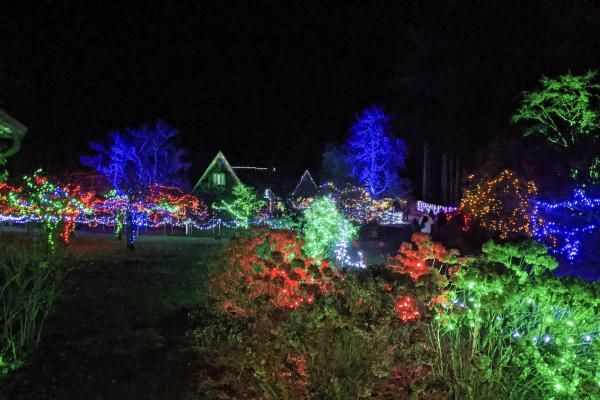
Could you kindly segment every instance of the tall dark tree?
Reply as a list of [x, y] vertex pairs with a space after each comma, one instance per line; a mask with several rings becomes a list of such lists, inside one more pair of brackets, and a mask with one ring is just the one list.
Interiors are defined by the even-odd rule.
[[153, 184], [172, 185], [180, 184], [183, 179], [183, 173], [190, 165], [184, 161], [186, 153], [183, 149], [176, 147], [172, 140], [177, 134], [176, 130], [170, 127], [164, 122], [158, 121], [152, 126], [143, 126], [137, 129], [129, 128], [123, 131], [110, 132], [108, 142], [92, 142], [89, 147], [97, 153], [92, 156], [83, 156], [79, 159], [83, 164], [103, 174], [121, 196], [126, 196], [128, 205], [126, 215], [128, 230], [127, 246], [133, 250], [136, 239], [136, 234], [140, 216], [136, 210], [136, 204], [144, 200]]
[[321, 156], [321, 160], [320, 175], [323, 180], [334, 183], [340, 187], [352, 179], [348, 156], [348, 150], [346, 146], [335, 146], [331, 144], [327, 144], [325, 149]]

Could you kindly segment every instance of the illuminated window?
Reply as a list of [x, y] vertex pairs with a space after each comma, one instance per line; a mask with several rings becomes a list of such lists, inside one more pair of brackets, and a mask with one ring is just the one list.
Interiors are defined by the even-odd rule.
[[223, 173], [214, 173], [212, 176], [212, 180], [214, 185], [220, 186], [224, 186], [225, 184], [225, 174]]

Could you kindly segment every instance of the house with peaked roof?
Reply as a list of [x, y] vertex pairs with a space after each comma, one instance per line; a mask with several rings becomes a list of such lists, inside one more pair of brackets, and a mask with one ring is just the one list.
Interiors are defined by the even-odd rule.
[[292, 192], [290, 197], [292, 208], [298, 210], [302, 210], [309, 206], [314, 200], [318, 193], [318, 189], [309, 171], [305, 170], [300, 180]]
[[237, 166], [232, 166], [220, 150], [200, 178], [192, 190], [192, 193], [200, 195], [210, 202], [229, 198], [232, 194], [233, 188], [239, 184], [243, 184], [251, 187], [257, 192], [259, 196], [264, 196], [270, 203], [278, 201], [278, 197], [273, 193], [279, 189], [276, 171], [275, 167]]
[[318, 192], [318, 189], [309, 171], [305, 170], [300, 180], [293, 191], [291, 192], [292, 197], [296, 197], [311, 198], [316, 196]]
[[221, 151], [219, 151], [208, 167], [192, 189], [192, 193], [207, 195], [210, 197], [219, 198], [226, 197], [231, 194], [234, 187], [242, 183], [233, 169]]

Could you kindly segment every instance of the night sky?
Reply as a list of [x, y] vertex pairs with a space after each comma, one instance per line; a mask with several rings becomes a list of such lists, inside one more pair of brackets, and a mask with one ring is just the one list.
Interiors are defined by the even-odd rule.
[[41, 166], [54, 175], [84, 169], [77, 161], [91, 139], [102, 139], [107, 131], [161, 119], [180, 130], [179, 144], [188, 150], [192, 164], [190, 179], [195, 180], [219, 149], [236, 165], [276, 166], [281, 173], [298, 179], [305, 168], [317, 171], [325, 144], [345, 141], [355, 113], [372, 103], [379, 103], [394, 116], [394, 134], [408, 142], [412, 153], [406, 175], [418, 184], [423, 141], [431, 143], [435, 155], [442, 149], [454, 152], [473, 168], [474, 152], [497, 137], [518, 137], [518, 128], [510, 125], [511, 112], [518, 106], [520, 91], [534, 88], [541, 76], [583, 72], [600, 67], [600, 1], [397, 1], [360, 2], [290, 1], [207, 2], [145, 1], [140, 5], [112, 2], [22, 1], [16, 8], [3, 4], [0, 19], [0, 106], [30, 128], [21, 152], [9, 162], [11, 174], [27, 173]]

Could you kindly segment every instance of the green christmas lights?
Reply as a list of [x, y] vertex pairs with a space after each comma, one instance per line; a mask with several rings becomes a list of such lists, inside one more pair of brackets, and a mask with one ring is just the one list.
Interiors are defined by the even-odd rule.
[[61, 228], [60, 236], [67, 244], [78, 216], [83, 213], [91, 213], [93, 209], [88, 205], [92, 194], [81, 194], [78, 186], [59, 186], [50, 182], [48, 178], [44, 177], [41, 170], [37, 170], [33, 175], [23, 177], [24, 184], [21, 191], [14, 191], [9, 194], [9, 203], [17, 209], [20, 214], [34, 220], [41, 221], [46, 235], [49, 252], [55, 252], [57, 245], [57, 239]]
[[304, 250], [307, 255], [312, 258], [330, 258], [342, 235], [350, 242], [357, 233], [357, 228], [345, 219], [343, 214], [338, 212], [334, 201], [327, 197], [319, 197], [303, 212], [303, 230], [305, 243]]
[[228, 201], [222, 200], [217, 204], [213, 204], [214, 209], [228, 213], [234, 220], [237, 225], [244, 228], [248, 228], [252, 218], [254, 217], [260, 208], [265, 206], [266, 203], [261, 199], [259, 199], [255, 191], [247, 185], [239, 184], [233, 188], [233, 200]]

